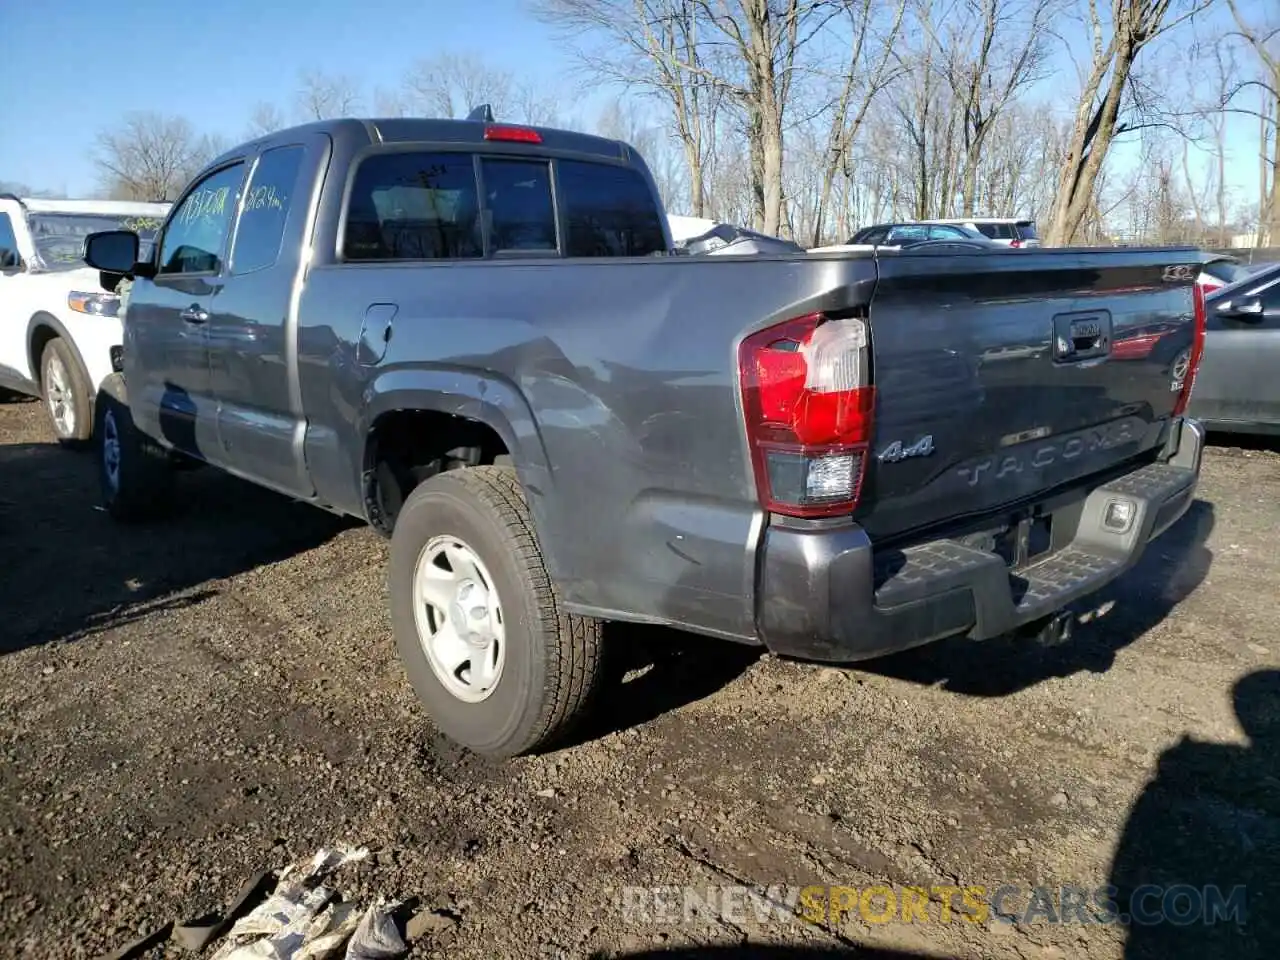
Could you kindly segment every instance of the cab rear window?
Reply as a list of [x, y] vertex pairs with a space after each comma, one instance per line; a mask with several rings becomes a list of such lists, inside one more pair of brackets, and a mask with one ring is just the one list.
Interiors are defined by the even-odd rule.
[[663, 252], [665, 244], [660, 215], [648, 186], [634, 169], [582, 161], [559, 161], [559, 173], [562, 201], [567, 228], [567, 255], [573, 257], [637, 257]]
[[645, 179], [634, 169], [606, 163], [504, 155], [475, 157], [472, 153], [399, 151], [373, 154], [360, 162], [349, 193], [341, 251], [347, 261], [470, 259], [514, 254], [579, 257], [634, 257], [666, 252], [660, 211]]
[[474, 259], [484, 256], [478, 192], [473, 157], [463, 153], [394, 152], [364, 158], [356, 172], [348, 202], [343, 243], [343, 256], [348, 260]]

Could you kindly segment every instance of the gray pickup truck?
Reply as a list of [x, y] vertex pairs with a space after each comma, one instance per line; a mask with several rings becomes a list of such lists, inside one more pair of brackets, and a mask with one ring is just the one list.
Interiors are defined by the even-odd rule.
[[627, 144], [580, 134], [471, 120], [341, 120], [305, 125], [237, 146], [200, 173], [175, 204], [146, 263], [130, 232], [97, 233], [84, 244], [107, 287], [131, 279], [122, 351], [97, 400], [95, 431], [105, 507], [123, 521], [154, 515], [170, 495], [175, 463], [196, 460], [335, 513], [362, 518], [390, 539], [389, 587], [396, 642], [409, 678], [440, 730], [475, 751], [506, 757], [558, 740], [601, 688], [602, 623], [615, 620], [669, 625], [806, 659], [847, 663], [948, 637], [988, 638], [1017, 630], [1062, 640], [1072, 605], [1121, 573], [1188, 508], [1197, 482], [1204, 432], [1184, 413], [1203, 341], [1204, 315], [1194, 282], [1201, 254], [1190, 249], [959, 251], [945, 247], [728, 257], [676, 255], [649, 169]]

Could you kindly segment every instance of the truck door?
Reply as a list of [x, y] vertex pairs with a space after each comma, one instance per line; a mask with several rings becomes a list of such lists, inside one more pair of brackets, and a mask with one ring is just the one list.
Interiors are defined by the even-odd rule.
[[308, 252], [313, 187], [320, 182], [330, 143], [326, 134], [300, 135], [297, 142], [270, 146], [254, 159], [233, 237], [226, 282], [214, 302], [206, 329], [209, 343], [213, 392], [219, 403], [218, 423], [219, 457], [233, 471], [292, 495], [303, 497], [313, 494], [302, 453], [305, 425], [298, 375], [295, 292]]
[[1277, 374], [1280, 357], [1280, 270], [1255, 283], [1236, 283], [1237, 293], [1214, 296], [1207, 304], [1207, 333], [1203, 359], [1193, 392], [1190, 414], [1212, 422], [1247, 425], [1280, 424], [1280, 378]]
[[194, 184], [174, 208], [157, 243], [157, 275], [151, 280], [138, 279], [131, 291], [127, 309], [124, 366], [131, 410], [136, 423], [148, 434], [161, 437], [177, 449], [202, 459], [213, 460], [217, 452], [216, 398], [212, 395], [206, 327], [223, 280], [226, 245], [245, 172], [244, 160], [236, 160], [217, 169]]

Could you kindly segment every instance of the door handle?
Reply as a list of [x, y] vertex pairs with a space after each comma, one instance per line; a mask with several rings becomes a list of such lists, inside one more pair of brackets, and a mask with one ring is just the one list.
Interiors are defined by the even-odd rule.
[[182, 311], [179, 316], [184, 321], [189, 323], [198, 324], [204, 323], [208, 320], [209, 316], [208, 312], [197, 305], [193, 304], [192, 306]]

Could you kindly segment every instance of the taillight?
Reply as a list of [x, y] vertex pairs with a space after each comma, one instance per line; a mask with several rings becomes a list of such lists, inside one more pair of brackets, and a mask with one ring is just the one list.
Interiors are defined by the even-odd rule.
[[869, 333], [864, 319], [829, 319], [817, 313], [781, 323], [746, 337], [740, 345], [738, 359], [747, 434], [760, 504], [770, 512], [797, 517], [834, 516], [851, 512], [857, 504], [872, 435], [875, 395], [870, 382]]
[[1010, 247], [1015, 248], [1020, 248], [1022, 245], [1022, 241], [1019, 239], [1014, 239], [1010, 241]]
[[542, 138], [537, 130], [525, 127], [498, 125], [491, 125], [486, 127], [484, 137], [486, 141], [498, 141], [542, 144]]
[[[1182, 382], [1173, 412], [1174, 417], [1184, 415], [1190, 401], [1199, 364], [1202, 356], [1205, 340], [1207, 319], [1206, 314], [1205, 291], [1201, 283], [1192, 284], [1194, 309], [1194, 323], [1192, 343], [1187, 354], [1187, 370], [1182, 375]], [[1179, 372], [1177, 368], [1180, 364], [1181, 356], [1175, 363], [1175, 378]]]

